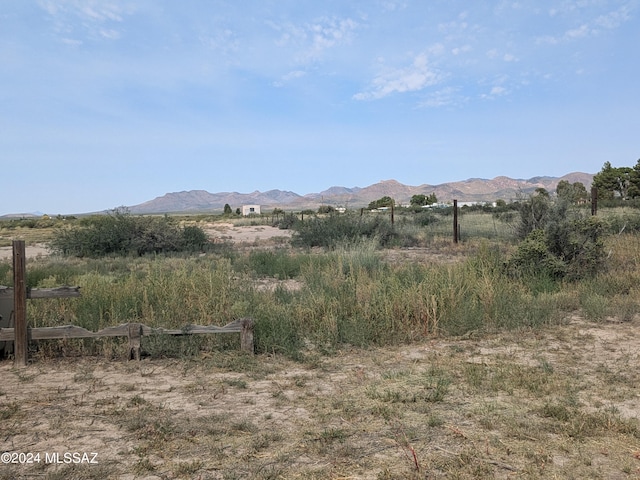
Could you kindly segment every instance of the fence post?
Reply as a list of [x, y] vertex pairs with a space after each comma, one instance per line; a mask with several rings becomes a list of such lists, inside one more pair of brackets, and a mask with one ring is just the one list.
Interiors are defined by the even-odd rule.
[[26, 299], [27, 295], [26, 288], [26, 276], [25, 271], [26, 267], [25, 252], [25, 244], [24, 240], [14, 240], [12, 245], [13, 249], [13, 268], [14, 290], [14, 318], [15, 322], [14, 331], [14, 366], [26, 366], [28, 359], [28, 336], [26, 312]]
[[454, 243], [458, 244], [458, 210], [457, 199], [453, 199], [453, 237]]
[[593, 186], [592, 185], [591, 192], [591, 215], [593, 216], [597, 215], [597, 206], [598, 188]]
[[128, 329], [129, 349], [129, 360], [135, 360], [139, 361], [141, 354], [141, 345], [142, 327], [140, 323], [129, 323]]
[[254, 353], [254, 320], [250, 318], [243, 318], [240, 320], [241, 330], [241, 343], [240, 347], [242, 351], [248, 352], [252, 354]]

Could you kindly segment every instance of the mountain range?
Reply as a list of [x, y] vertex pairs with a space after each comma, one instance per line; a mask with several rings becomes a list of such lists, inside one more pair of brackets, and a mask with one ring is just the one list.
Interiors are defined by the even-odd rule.
[[210, 193], [204, 190], [194, 190], [169, 193], [146, 202], [128, 207], [133, 214], [190, 213], [211, 212], [222, 210], [225, 204], [229, 204], [234, 211], [243, 205], [256, 204], [264, 208], [280, 208], [286, 210], [316, 209], [321, 205], [343, 206], [349, 208], [358, 208], [367, 206], [370, 202], [385, 196], [393, 197], [398, 204], [409, 203], [411, 196], [419, 194], [429, 195], [434, 193], [440, 202], [449, 202], [455, 199], [461, 202], [492, 202], [498, 199], [509, 201], [517, 199], [519, 195], [527, 195], [532, 193], [538, 188], [543, 188], [550, 192], [554, 192], [561, 179], [570, 183], [581, 182], [589, 190], [594, 174], [575, 172], [559, 177], [540, 176], [527, 179], [514, 179], [504, 176], [488, 179], [475, 178], [436, 185], [423, 184], [418, 186], [405, 185], [395, 180], [384, 180], [364, 188], [333, 186], [321, 192], [301, 195], [291, 191], [271, 190], [264, 192], [255, 191], [251, 193], [228, 192]]

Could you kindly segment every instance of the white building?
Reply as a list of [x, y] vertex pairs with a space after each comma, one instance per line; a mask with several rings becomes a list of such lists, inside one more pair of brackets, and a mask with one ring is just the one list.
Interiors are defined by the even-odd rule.
[[260, 205], [243, 205], [242, 208], [242, 215], [244, 216], [255, 215], [259, 215], [261, 214], [261, 210]]

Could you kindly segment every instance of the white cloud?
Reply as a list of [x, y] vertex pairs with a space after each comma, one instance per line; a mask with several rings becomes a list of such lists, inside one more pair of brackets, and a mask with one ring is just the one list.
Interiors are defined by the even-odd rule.
[[541, 37], [536, 38], [535, 43], [538, 44], [545, 44], [554, 45], [560, 43], [560, 38], [549, 35], [546, 35]]
[[297, 47], [300, 51], [297, 56], [297, 61], [307, 62], [319, 59], [326, 50], [337, 47], [344, 44], [348, 44], [352, 39], [354, 31], [358, 28], [358, 23], [349, 18], [323, 17], [303, 25], [279, 24], [272, 22], [267, 23], [270, 27], [281, 33], [275, 44], [280, 47]]
[[449, 86], [429, 94], [424, 101], [420, 103], [419, 107], [437, 108], [449, 106], [457, 106], [467, 102], [468, 98], [458, 94], [459, 88]]
[[610, 12], [606, 14], [599, 16], [594, 22], [597, 26], [608, 29], [614, 29], [618, 27], [625, 22], [632, 18], [631, 13], [633, 9], [630, 3], [625, 5], [621, 6], [618, 10]]
[[448, 22], [438, 23], [438, 30], [443, 33], [448, 34], [453, 34], [460, 33], [466, 30], [470, 26], [466, 20], [468, 17], [468, 12], [464, 11], [458, 15], [458, 19]]
[[481, 98], [490, 100], [502, 96], [506, 95], [509, 93], [507, 89], [505, 87], [498, 85], [494, 86], [493, 86], [488, 94], [483, 94], [482, 93]]
[[121, 7], [118, 2], [93, 0], [39, 0], [38, 5], [52, 16], [59, 16], [70, 15], [79, 17], [85, 20], [97, 22], [105, 22], [109, 21], [118, 22], [123, 22], [123, 14], [127, 13], [128, 9]]
[[239, 49], [239, 44], [235, 34], [230, 28], [220, 28], [215, 30], [214, 34], [201, 35], [199, 39], [202, 44], [209, 49], [217, 51], [225, 55], [235, 52]]
[[78, 47], [82, 45], [83, 43], [82, 41], [74, 39], [68, 38], [62, 38], [60, 41], [65, 44], [74, 47]]
[[340, 20], [334, 19], [326, 19], [311, 25], [309, 30], [312, 32], [313, 40], [312, 48], [315, 50], [321, 50], [332, 47], [349, 40], [351, 32], [354, 30], [357, 24], [352, 19], [344, 19]]
[[579, 27], [574, 29], [569, 30], [565, 33], [565, 37], [571, 39], [579, 38], [588, 36], [590, 32], [590, 28], [585, 24], [584, 24]]
[[90, 2], [88, 5], [83, 2], [75, 2], [74, 7], [84, 16], [100, 22], [107, 21], [113, 21], [120, 22], [123, 20], [121, 14], [120, 9], [117, 5], [106, 2]]
[[456, 47], [451, 50], [451, 53], [456, 56], [461, 54], [464, 53], [471, 51], [471, 46], [469, 45], [464, 45], [461, 47]]
[[53, 21], [54, 29], [59, 36], [61, 42], [74, 45], [80, 45], [84, 41], [68, 37], [71, 33], [74, 37], [87, 36], [94, 39], [116, 40], [121, 37], [121, 33], [117, 26], [124, 21], [124, 15], [131, 13], [130, 7], [123, 7], [119, 2], [92, 0], [39, 0], [38, 5], [49, 14]]
[[115, 40], [119, 39], [121, 37], [121, 33], [119, 31], [112, 29], [100, 29], [100, 35], [106, 39]]
[[381, 2], [381, 6], [384, 11], [395, 11], [405, 9], [407, 6], [406, 2], [401, 2], [386, 0]]
[[307, 72], [300, 70], [294, 70], [282, 76], [280, 80], [273, 82], [273, 86], [278, 87], [283, 87], [287, 83], [299, 78], [306, 76]]
[[600, 5], [600, 2], [592, 2], [584, 0], [580, 1], [565, 2], [558, 8], [552, 8], [549, 12], [550, 16], [555, 17], [564, 14], [571, 17], [583, 17], [580, 25], [574, 28], [569, 29], [560, 35], [548, 35], [537, 38], [535, 43], [542, 44], [549, 44], [553, 45], [558, 44], [564, 41], [573, 41], [579, 39], [585, 38], [599, 34], [603, 30], [612, 30], [617, 28], [624, 23], [632, 19], [632, 13], [635, 7], [635, 2], [630, 2], [626, 3], [615, 10], [603, 13], [594, 18], [592, 13], [589, 17], [585, 14], [581, 15], [580, 12], [590, 7], [596, 7]]
[[300, 78], [306, 75], [306, 72], [299, 70], [295, 70], [283, 76], [283, 80], [288, 81], [293, 79]]
[[497, 49], [493, 48], [493, 49], [488, 50], [485, 54], [488, 58], [492, 60], [500, 58], [505, 62], [514, 62], [518, 61], [518, 57], [511, 53], [506, 53], [502, 54]]
[[[435, 69], [430, 66], [428, 59], [427, 53], [421, 53], [415, 57], [411, 65], [405, 68], [395, 69], [391, 69], [376, 76], [372, 82], [371, 86], [367, 91], [358, 93], [352, 97], [356, 100], [374, 100], [383, 98], [394, 93], [404, 93], [408, 92], [419, 91], [429, 86], [432, 86], [442, 81], [443, 75]], [[435, 48], [436, 52], [441, 48]]]

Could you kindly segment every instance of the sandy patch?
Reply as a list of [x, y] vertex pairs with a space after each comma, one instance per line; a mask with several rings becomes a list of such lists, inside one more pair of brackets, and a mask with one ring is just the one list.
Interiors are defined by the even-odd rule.
[[[35, 258], [39, 256], [46, 256], [51, 253], [47, 246], [43, 244], [36, 244], [34, 245], [27, 245], [25, 248], [25, 253], [27, 258]], [[0, 247], [0, 260], [5, 259], [11, 259], [13, 256], [13, 249], [10, 245], [6, 247]]]
[[249, 226], [235, 226], [231, 223], [214, 223], [203, 228], [213, 241], [229, 241], [233, 243], [247, 243], [265, 241], [281, 238], [287, 240], [292, 236], [292, 230], [283, 230], [276, 227], [263, 225]]

